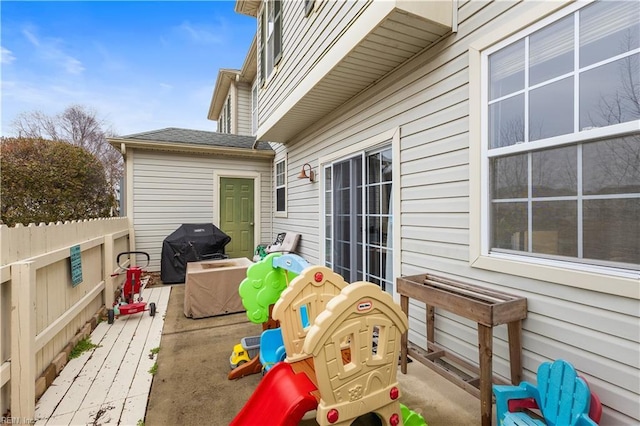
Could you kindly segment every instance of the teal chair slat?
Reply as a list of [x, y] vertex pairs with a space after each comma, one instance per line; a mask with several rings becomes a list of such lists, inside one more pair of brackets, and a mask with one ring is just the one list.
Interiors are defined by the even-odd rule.
[[504, 426], [546, 426], [545, 422], [541, 420], [532, 418], [527, 415], [528, 414], [522, 413], [514, 413], [506, 418], [505, 417]]
[[522, 420], [528, 415], [520, 412], [514, 413], [508, 412], [508, 400], [513, 399], [535, 398], [546, 425], [556, 426], [597, 425], [594, 421], [588, 417], [589, 407], [591, 396], [586, 382], [578, 376], [573, 366], [565, 360], [557, 360], [552, 363], [546, 362], [540, 365], [537, 372], [537, 386], [527, 382], [523, 382], [518, 386], [493, 385], [493, 390], [496, 400], [496, 414], [500, 425], [529, 425]]

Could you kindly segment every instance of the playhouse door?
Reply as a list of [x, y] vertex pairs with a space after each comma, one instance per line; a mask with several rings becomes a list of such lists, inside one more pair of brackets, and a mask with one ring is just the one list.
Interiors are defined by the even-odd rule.
[[221, 177], [220, 182], [220, 229], [231, 237], [231, 241], [225, 248], [225, 253], [231, 258], [238, 258], [245, 257], [250, 259], [253, 257], [254, 245], [254, 180], [246, 178], [233, 178]]

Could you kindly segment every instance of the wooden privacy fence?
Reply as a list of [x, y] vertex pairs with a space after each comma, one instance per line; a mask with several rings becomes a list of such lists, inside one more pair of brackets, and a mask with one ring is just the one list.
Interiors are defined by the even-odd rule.
[[114, 282], [110, 275], [118, 268], [115, 262], [117, 253], [129, 250], [129, 226], [127, 218], [111, 218], [13, 227], [0, 225], [0, 415], [4, 415], [10, 408], [11, 418], [35, 419], [36, 380], [92, 316], [113, 298]]

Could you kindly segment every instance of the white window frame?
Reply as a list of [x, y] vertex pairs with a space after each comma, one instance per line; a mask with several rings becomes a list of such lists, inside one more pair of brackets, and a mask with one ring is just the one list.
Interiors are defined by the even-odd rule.
[[[260, 11], [259, 30], [260, 39], [259, 42], [259, 54], [260, 66], [258, 70], [259, 77], [258, 78], [261, 84], [266, 83], [276, 69], [278, 64], [282, 57], [283, 46], [282, 45], [282, 32], [283, 0], [264, 0], [261, 12]], [[274, 5], [277, 1], [280, 9], [276, 12], [271, 11], [276, 9]], [[273, 37], [273, 43], [270, 42]], [[270, 67], [267, 65], [271, 63]]]
[[[318, 196], [321, 201], [321, 207], [319, 228], [320, 240], [319, 249], [320, 264], [327, 264], [326, 251], [326, 228], [324, 220], [327, 216], [327, 209], [325, 201], [325, 195], [326, 191], [324, 175], [326, 167], [343, 159], [347, 159], [361, 152], [372, 151], [387, 144], [391, 141], [392, 156], [394, 163], [392, 174], [392, 181], [394, 185], [393, 196], [394, 213], [392, 217], [393, 247], [393, 265], [394, 279], [401, 275], [401, 241], [400, 234], [401, 230], [400, 199], [401, 190], [400, 185], [400, 128], [396, 127], [358, 142], [350, 144], [344, 148], [319, 158], [319, 174], [317, 178], [321, 183]], [[392, 296], [397, 303], [401, 300], [394, 284]], [[365, 205], [362, 212], [366, 211]]]
[[[285, 218], [288, 216], [287, 209], [288, 211], [288, 199], [287, 176], [287, 156], [275, 160], [274, 165], [274, 217]], [[277, 210], [278, 206], [277, 205], [277, 194], [279, 189], [284, 189], [284, 210], [281, 211]], [[278, 183], [278, 167], [279, 163], [283, 165], [283, 173], [282, 171], [283, 182], [280, 186]]]
[[258, 126], [258, 89], [257, 78], [253, 83], [251, 91], [251, 103], [252, 101], [251, 107], [252, 127], [251, 129], [253, 137], [257, 134]]
[[[529, 34], [574, 12], [587, 4], [583, 2], [575, 3], [563, 8], [564, 4], [556, 2], [539, 2], [526, 13], [506, 22], [491, 33], [472, 42], [469, 49], [469, 67], [470, 83], [469, 88], [470, 124], [470, 263], [472, 267], [592, 290], [605, 293], [640, 299], [640, 273], [632, 270], [620, 269], [520, 255], [489, 252], [489, 161], [487, 143], [488, 119], [485, 107], [488, 98], [487, 67], [487, 55], [504, 47]], [[526, 151], [585, 140], [596, 139], [617, 134], [626, 134], [639, 130], [637, 121], [581, 132], [579, 140], [575, 135], [559, 136], [550, 141], [529, 142]], [[525, 148], [517, 146], [505, 148], [516, 151]]]

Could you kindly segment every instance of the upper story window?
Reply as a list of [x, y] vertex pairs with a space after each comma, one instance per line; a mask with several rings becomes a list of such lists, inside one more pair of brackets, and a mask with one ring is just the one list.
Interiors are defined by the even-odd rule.
[[257, 81], [254, 81], [252, 88], [252, 101], [251, 106], [252, 110], [252, 135], [256, 135], [258, 127], [258, 88]]
[[560, 12], [547, 21], [506, 40], [482, 53], [483, 73], [483, 133], [482, 162], [485, 192], [483, 204], [488, 230], [483, 239], [483, 251], [636, 270], [640, 269], [640, 123], [640, 2], [602, 1]]
[[226, 100], [219, 117], [218, 122], [218, 132], [223, 133], [231, 133], [231, 96], [229, 95]]
[[279, 0], [265, 0], [260, 17], [260, 82], [262, 83], [265, 79], [269, 77], [275, 65], [279, 62], [282, 52], [282, 25], [281, 10], [282, 2]]
[[231, 96], [229, 95], [225, 104], [226, 116], [226, 131], [227, 133], [231, 133]]
[[276, 209], [276, 213], [282, 214], [286, 214], [287, 209], [286, 196], [286, 160], [282, 159], [276, 163], [275, 172], [275, 189]]

